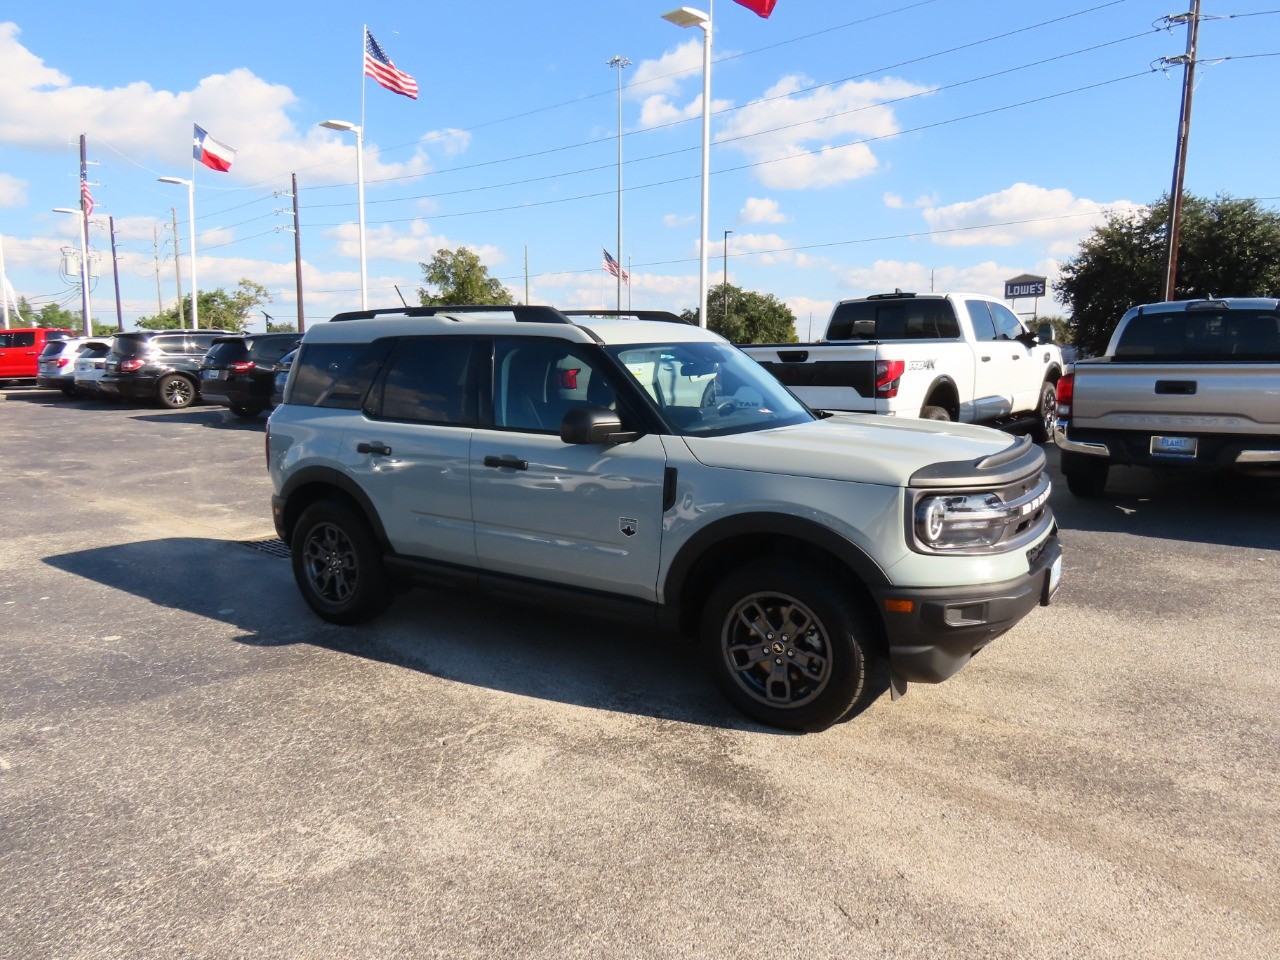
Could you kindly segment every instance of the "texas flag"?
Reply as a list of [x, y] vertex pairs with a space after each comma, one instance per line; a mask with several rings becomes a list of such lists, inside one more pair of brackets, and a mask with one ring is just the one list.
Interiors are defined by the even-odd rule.
[[229, 171], [236, 154], [236, 150], [208, 135], [206, 131], [198, 125], [194, 125], [193, 154], [194, 159], [214, 170], [224, 172]]
[[761, 18], [768, 18], [772, 12], [777, 0], [736, 0], [736, 2], [758, 14]]

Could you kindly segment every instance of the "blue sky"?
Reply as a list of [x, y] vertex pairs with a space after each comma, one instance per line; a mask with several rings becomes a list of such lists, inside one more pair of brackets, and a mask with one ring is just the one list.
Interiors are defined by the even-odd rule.
[[[230, 174], [197, 168], [197, 263], [202, 290], [251, 278], [271, 290], [276, 319], [295, 318], [293, 236], [284, 230], [290, 174], [298, 173], [307, 323], [360, 305], [354, 138], [317, 126], [327, 118], [360, 122], [363, 82], [370, 306], [393, 306], [423, 283], [418, 265], [442, 247], [471, 246], [521, 300], [528, 247], [530, 301], [574, 307], [614, 305], [614, 281], [600, 270], [602, 245], [617, 255], [617, 72], [605, 62], [617, 54], [634, 62], [623, 74], [623, 263], [631, 258], [635, 307], [679, 309], [697, 305], [702, 34], [661, 20], [675, 0], [493, 0], [489, 3], [252, 5], [230, 0], [165, 17], [139, 4], [12, 5], [0, 28], [0, 226], [9, 280], [21, 296], [79, 307], [78, 287], [60, 277], [61, 251], [79, 244], [76, 219], [50, 210], [78, 204], [78, 135], [87, 134], [96, 208], [89, 236], [101, 276], [92, 290], [95, 319], [115, 319], [107, 216], [115, 216], [125, 327], [158, 308], [152, 230], [160, 224], [160, 300], [175, 298], [170, 207], [177, 206], [185, 285], [188, 289], [186, 190], [156, 182], [157, 175], [190, 177], [192, 123], [239, 150]], [[720, 282], [727, 229], [729, 281], [790, 303], [802, 338], [818, 330], [835, 300], [895, 288], [1002, 292], [1002, 281], [1025, 271], [1052, 276], [1104, 211], [1149, 203], [1170, 187], [1182, 69], [1152, 69], [1186, 48], [1185, 28], [1158, 29], [1160, 19], [1190, 6], [1150, 0], [779, 2], [769, 21], [728, 0], [714, 0], [709, 281]], [[1277, 207], [1280, 136], [1273, 101], [1280, 53], [1280, 19], [1271, 0], [1207, 1], [1185, 186], [1193, 193], [1259, 197]], [[415, 76], [422, 92], [416, 103], [361, 79], [361, 27], [365, 21], [398, 67]]]

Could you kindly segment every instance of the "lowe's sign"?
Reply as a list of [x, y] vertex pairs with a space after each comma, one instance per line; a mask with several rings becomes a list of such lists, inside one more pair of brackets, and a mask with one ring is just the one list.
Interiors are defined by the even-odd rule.
[[1004, 299], [1014, 299], [1028, 297], [1041, 297], [1046, 295], [1046, 278], [1029, 275], [1021, 275], [1005, 282]]

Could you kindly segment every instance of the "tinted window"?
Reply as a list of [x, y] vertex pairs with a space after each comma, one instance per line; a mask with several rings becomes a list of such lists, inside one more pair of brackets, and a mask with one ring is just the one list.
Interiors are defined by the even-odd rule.
[[12, 339], [8, 345], [15, 347], [25, 347], [34, 346], [35, 342], [35, 331], [17, 331], [10, 335]]
[[969, 300], [966, 304], [974, 330], [975, 339], [979, 341], [993, 341], [998, 339], [997, 330], [986, 301]]
[[1135, 316], [1124, 329], [1115, 352], [1116, 357], [1160, 361], [1231, 360], [1242, 361], [1280, 360], [1280, 315], [1268, 311], [1188, 310], [1175, 313], [1151, 313]]
[[41, 358], [57, 356], [61, 354], [65, 345], [63, 341], [47, 341], [41, 351], [40, 356]]
[[900, 299], [847, 301], [839, 304], [833, 314], [827, 334], [829, 340], [861, 339], [888, 340], [933, 339], [956, 339], [961, 334], [950, 301], [935, 297], [914, 297]]
[[85, 345], [80, 349], [79, 357], [94, 359], [103, 358], [109, 353], [110, 347], [104, 343], [94, 343]]
[[432, 337], [403, 339], [390, 358], [378, 399], [371, 404], [374, 415], [390, 419], [443, 424], [474, 425], [476, 421], [476, 395], [473, 357], [476, 341], [459, 338]]
[[217, 339], [219, 339], [219, 335], [215, 334], [196, 334], [187, 336], [187, 352], [202, 354], [208, 351]]
[[393, 341], [385, 340], [367, 344], [307, 344], [299, 350], [287, 403], [358, 410]]
[[498, 428], [558, 434], [565, 412], [576, 406], [592, 405], [616, 408], [617, 395], [602, 367], [602, 358], [589, 356], [582, 348], [561, 341], [521, 338], [498, 342], [494, 365], [494, 423]]
[[213, 363], [225, 364], [244, 360], [248, 355], [248, 350], [244, 341], [238, 340], [231, 340], [214, 343], [205, 356], [206, 361]]
[[296, 336], [284, 337], [261, 338], [249, 341], [249, 352], [257, 360], [268, 364], [273, 363], [295, 348], [300, 338]]
[[1012, 340], [1026, 332], [1016, 315], [1008, 308], [1000, 304], [987, 303], [994, 321], [1000, 338], [1004, 340]]
[[130, 357], [145, 354], [148, 349], [148, 342], [145, 338], [121, 336], [114, 339], [112, 348], [114, 352], [121, 356]]
[[183, 336], [176, 335], [172, 336], [163, 336], [155, 337], [151, 342], [152, 347], [164, 354], [173, 355], [187, 353], [186, 338]]

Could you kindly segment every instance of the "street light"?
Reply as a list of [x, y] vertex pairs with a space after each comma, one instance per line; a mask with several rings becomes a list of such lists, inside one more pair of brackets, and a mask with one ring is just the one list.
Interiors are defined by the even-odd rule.
[[359, 237], [361, 288], [361, 309], [368, 309], [365, 219], [364, 195], [363, 154], [362, 144], [363, 138], [361, 126], [350, 122], [337, 120], [326, 120], [319, 125], [325, 128], [346, 132], [353, 132], [356, 137]]
[[[189, 221], [189, 249], [191, 264], [191, 306], [192, 328], [199, 329], [198, 312], [198, 290], [196, 252], [196, 230], [194, 216], [194, 181], [177, 177], [163, 176], [156, 179], [160, 182], [187, 186], [188, 191]], [[175, 237], [175, 257], [177, 256], [176, 239]]]
[[623, 252], [622, 247], [622, 144], [623, 130], [622, 107], [622, 71], [633, 62], [620, 55], [616, 55], [605, 64], [617, 69], [618, 81], [617, 85], [618, 125], [618, 181], [617, 204], [618, 209], [617, 224], [617, 261], [619, 265], [617, 280], [617, 309], [621, 311], [621, 297]]
[[728, 236], [734, 232], [732, 229], [725, 229], [724, 235], [723, 274], [722, 291], [724, 298], [724, 317], [726, 324], [726, 330], [729, 311], [729, 301], [727, 287], [727, 267], [728, 245]]
[[85, 225], [85, 218], [82, 210], [71, 208], [53, 208], [53, 212], [76, 215], [80, 220], [81, 280], [83, 295], [83, 332], [85, 337], [92, 337], [92, 328], [89, 289], [88, 258], [87, 251], [87, 233]]
[[700, 297], [699, 326], [707, 327], [707, 236], [709, 197], [710, 102], [710, 90], [712, 31], [711, 15], [690, 7], [682, 7], [662, 15], [663, 19], [683, 28], [699, 26], [704, 32], [703, 53], [702, 138], [701, 204], [700, 251], [700, 278], [699, 283]]

